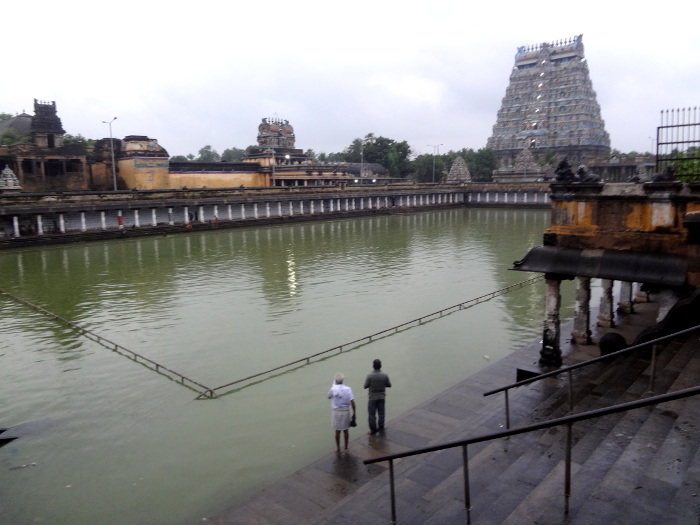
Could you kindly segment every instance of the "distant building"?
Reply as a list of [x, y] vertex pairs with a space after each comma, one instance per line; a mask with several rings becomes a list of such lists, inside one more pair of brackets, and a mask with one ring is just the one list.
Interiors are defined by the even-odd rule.
[[11, 145], [0, 145], [0, 167], [7, 166], [15, 175], [24, 191], [42, 191], [60, 189], [89, 189], [89, 169], [84, 149], [79, 145], [64, 145], [64, 130], [60, 119], [57, 115], [55, 102], [41, 102], [34, 98], [34, 116], [23, 113], [0, 123], [0, 134], [12, 133], [18, 142]]
[[499, 162], [498, 170], [506, 171], [515, 178], [523, 178], [513, 171], [517, 158], [524, 149], [529, 149], [535, 159], [547, 152], [553, 152], [557, 158], [566, 157], [572, 165], [586, 164], [598, 159], [607, 159], [610, 149], [610, 141], [592, 85], [582, 43], [582, 34], [572, 39], [518, 48], [508, 86], [491, 135], [487, 142], [487, 147], [495, 152]]

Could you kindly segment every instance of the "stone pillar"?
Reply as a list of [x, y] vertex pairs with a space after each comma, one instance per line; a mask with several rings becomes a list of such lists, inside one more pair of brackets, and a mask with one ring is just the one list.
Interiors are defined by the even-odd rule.
[[288, 204], [289, 210], [289, 216], [293, 216], [293, 202], [291, 201], [290, 200]]
[[617, 311], [621, 313], [629, 314], [634, 313], [633, 288], [633, 283], [629, 282], [621, 281], [620, 286], [620, 298]]
[[20, 237], [20, 233], [18, 216], [14, 215], [12, 219], [13, 223], [13, 234], [16, 238]]
[[205, 222], [204, 211], [204, 206], [199, 206], [198, 210], [199, 220], [200, 223], [204, 223]]
[[[65, 218], [63, 213], [59, 213], [59, 230], [62, 234], [66, 232], [65, 225]], [[106, 229], [106, 227], [103, 220], [103, 229]], [[103, 214], [103, 218], [104, 216], [104, 212], [100, 212]]]
[[81, 210], [80, 215], [81, 227], [81, 231], [87, 231], [86, 220], [85, 212]]
[[314, 202], [312, 199], [309, 203], [309, 206], [310, 212], [309, 212], [312, 216], [314, 213]]
[[218, 220], [218, 205], [213, 205], [213, 213], [215, 221], [217, 218]]
[[300, 215], [303, 215], [304, 213], [304, 204], [303, 200], [300, 200], [299, 203]]
[[646, 291], [642, 290], [642, 283], [638, 283], [636, 291], [634, 297], [634, 301], [638, 303], [645, 303], [650, 302], [650, 294]]
[[254, 203], [253, 208], [253, 215], [255, 219], [258, 219], [258, 204], [256, 203]]
[[173, 208], [168, 208], [168, 221], [169, 225], [174, 225], [173, 214]]
[[[323, 199], [322, 199], [320, 200], [319, 201], [320, 213], [324, 213], [325, 212], [324, 203]], [[331, 202], [332, 204], [332, 201]]]
[[562, 358], [560, 342], [560, 313], [561, 297], [560, 290], [561, 280], [545, 274], [546, 289], [545, 302], [545, 317], [543, 335], [543, 344], [540, 354], [539, 364], [547, 366], [560, 366], [562, 363]]
[[138, 209], [134, 209], [134, 224], [136, 228], [140, 227], [139, 212], [139, 210]]
[[184, 222], [185, 225], [189, 224], [190, 221], [189, 214], [188, 206], [184, 206], [183, 208]]
[[39, 235], [44, 235], [42, 218], [41, 214], [37, 214], [36, 216], [37, 230], [37, 234]]
[[279, 201], [277, 203], [277, 214], [280, 218], [282, 215], [282, 203], [283, 202]]
[[151, 208], [151, 216], [152, 222], [151, 220], [152, 226], [157, 226], [157, 212], [156, 208]]
[[271, 217], [270, 204], [271, 203], [267, 202], [265, 203], [266, 207], [266, 217], [269, 218]]
[[602, 293], [600, 303], [600, 308], [598, 317], [597, 326], [604, 327], [614, 327], [615, 325], [614, 321], [613, 296], [613, 287], [614, 281], [607, 279], [601, 279], [602, 289]]
[[243, 204], [241, 204], [241, 219], [245, 219], [246, 218], [245, 213], [245, 205]]
[[576, 297], [576, 307], [573, 330], [571, 335], [573, 342], [577, 344], [591, 345], [590, 312], [590, 301], [591, 295], [590, 282], [590, 278], [586, 277], [576, 277], [577, 284]]
[[227, 205], [228, 218], [229, 220], [233, 220], [233, 218], [232, 205], [230, 204]]

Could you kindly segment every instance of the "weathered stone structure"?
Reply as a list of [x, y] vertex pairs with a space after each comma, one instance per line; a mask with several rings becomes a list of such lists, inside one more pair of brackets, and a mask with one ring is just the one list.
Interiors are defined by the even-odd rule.
[[658, 321], [662, 320], [675, 304], [696, 294], [700, 283], [700, 192], [697, 184], [684, 184], [672, 181], [662, 182], [611, 184], [570, 181], [552, 184], [552, 223], [544, 234], [543, 245], [534, 248], [512, 269], [544, 273], [547, 283], [545, 298], [545, 316], [541, 364], [558, 366], [562, 359], [560, 347], [559, 291], [562, 280], [577, 279], [577, 305], [572, 342], [590, 344], [591, 331], [590, 296], [590, 279], [601, 279], [602, 295], [596, 325], [606, 327], [615, 327], [615, 312], [612, 287], [616, 281], [621, 281], [619, 311], [629, 312], [633, 307], [633, 283], [655, 291], [661, 306]]
[[447, 183], [471, 182], [471, 175], [467, 165], [464, 159], [459, 155], [454, 161], [451, 167], [447, 177]]
[[7, 165], [16, 175], [23, 189], [30, 191], [41, 191], [59, 189], [89, 189], [89, 170], [86, 153], [80, 145], [64, 145], [65, 131], [57, 114], [55, 102], [44, 102], [34, 99], [34, 117], [24, 113], [0, 123], [0, 132], [11, 130], [21, 141], [12, 145], [0, 146], [0, 165]]
[[518, 48], [509, 83], [491, 135], [487, 142], [487, 147], [495, 152], [499, 160], [499, 170], [512, 171], [517, 157], [523, 149], [530, 149], [535, 157], [552, 150], [558, 157], [567, 157], [572, 164], [589, 164], [594, 159], [606, 159], [610, 149], [610, 142], [591, 81], [582, 43], [582, 34], [574, 38], [556, 42]]
[[275, 118], [263, 118], [259, 126], [257, 139], [258, 147], [252, 147], [247, 150], [243, 162], [257, 162], [262, 166], [269, 167], [273, 165], [288, 165], [311, 164], [310, 155], [295, 147], [295, 135], [293, 126], [286, 120]]

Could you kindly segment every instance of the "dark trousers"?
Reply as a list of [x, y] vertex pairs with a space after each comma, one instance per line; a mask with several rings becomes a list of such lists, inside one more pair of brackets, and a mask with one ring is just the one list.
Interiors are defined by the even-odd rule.
[[[385, 410], [385, 399], [368, 400], [368, 411], [369, 415], [368, 419], [370, 431], [373, 434], [384, 428]], [[378, 427], [377, 424], [377, 414], [378, 416]]]

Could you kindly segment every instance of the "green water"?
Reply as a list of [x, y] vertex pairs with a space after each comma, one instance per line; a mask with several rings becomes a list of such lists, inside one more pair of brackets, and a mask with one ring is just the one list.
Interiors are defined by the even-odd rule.
[[[214, 400], [195, 400], [196, 392], [83, 336], [55, 320], [5, 296], [0, 296], [0, 428], [16, 426], [23, 436], [0, 449], [0, 522], [16, 524], [193, 524], [218, 513], [269, 484], [333, 450], [327, 394], [334, 373], [342, 370], [357, 397], [361, 424], [355, 435], [364, 433], [365, 404], [362, 383], [374, 357], [381, 358], [393, 384], [388, 401], [388, 421], [542, 334], [544, 284], [539, 283], [314, 363], [293, 369]], [[215, 387], [379, 331], [533, 277], [507, 268], [541, 240], [550, 213], [532, 210], [455, 209], [400, 216], [389, 216], [208, 232], [0, 252], [0, 287], [208, 386]], [[573, 284], [565, 283], [563, 316], [572, 315]]]

